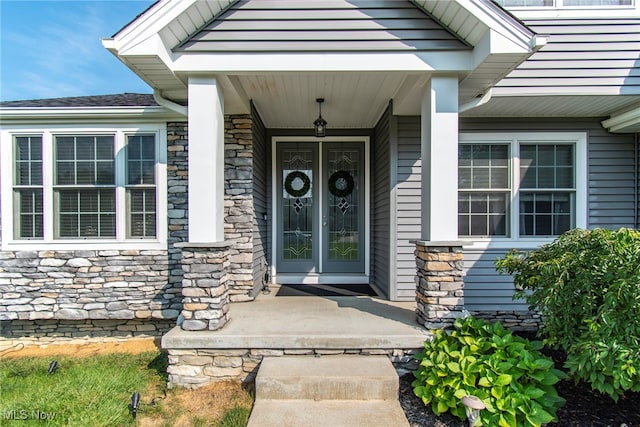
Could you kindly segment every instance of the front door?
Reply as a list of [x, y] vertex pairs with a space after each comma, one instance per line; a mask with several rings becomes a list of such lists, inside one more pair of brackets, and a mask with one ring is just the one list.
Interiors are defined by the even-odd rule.
[[298, 275], [365, 275], [365, 269], [365, 159], [364, 143], [360, 142], [281, 142], [276, 145], [276, 233], [276, 274], [291, 273]]

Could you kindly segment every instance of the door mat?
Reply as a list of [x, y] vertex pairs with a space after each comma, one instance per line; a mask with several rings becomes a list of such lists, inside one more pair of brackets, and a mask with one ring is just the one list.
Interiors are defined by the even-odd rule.
[[368, 284], [328, 285], [317, 285], [302, 284], [298, 285], [282, 285], [275, 296], [378, 296], [375, 292]]

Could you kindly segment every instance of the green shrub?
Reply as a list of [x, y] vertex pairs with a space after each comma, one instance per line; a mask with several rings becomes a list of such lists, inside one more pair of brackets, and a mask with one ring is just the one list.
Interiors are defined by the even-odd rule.
[[614, 231], [600, 229], [590, 230], [571, 230], [549, 244], [527, 253], [513, 251], [497, 261], [498, 272], [513, 274], [517, 291], [514, 298], [524, 298], [531, 308], [541, 313], [544, 324], [541, 332], [547, 343], [566, 352], [567, 360], [565, 366], [576, 381], [583, 380], [588, 381], [594, 389], [606, 394], [616, 400], [627, 390], [640, 392], [640, 232], [625, 228]]
[[488, 409], [482, 411], [477, 425], [492, 426], [539, 426], [554, 420], [557, 408], [564, 404], [564, 399], [559, 397], [553, 385], [560, 379], [564, 377], [563, 373], [553, 368], [553, 361], [538, 352], [543, 343], [537, 341], [531, 342], [504, 329], [500, 323], [491, 324], [469, 317], [465, 319], [456, 319], [455, 330], [449, 333], [439, 330], [434, 332], [434, 340], [424, 343], [424, 350], [415, 356], [420, 362], [420, 367], [414, 374], [416, 378], [413, 383], [414, 392], [425, 404], [429, 404], [436, 415], [449, 411], [461, 419], [466, 419], [465, 411], [460, 399], [466, 395], [475, 395], [483, 401]]

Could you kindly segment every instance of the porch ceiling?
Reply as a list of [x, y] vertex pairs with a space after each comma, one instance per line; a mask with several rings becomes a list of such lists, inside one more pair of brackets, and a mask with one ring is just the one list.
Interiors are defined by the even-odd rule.
[[251, 99], [258, 110], [266, 126], [270, 128], [311, 128], [313, 122], [318, 116], [318, 105], [315, 98], [324, 98], [322, 113], [330, 128], [370, 128], [374, 126], [391, 99], [397, 97], [405, 85], [414, 86], [420, 80], [415, 76], [397, 73], [306, 73], [302, 74], [239, 76], [230, 80]]

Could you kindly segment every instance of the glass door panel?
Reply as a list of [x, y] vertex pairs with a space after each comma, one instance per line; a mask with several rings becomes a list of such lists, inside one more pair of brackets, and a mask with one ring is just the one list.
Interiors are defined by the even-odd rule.
[[323, 235], [323, 272], [364, 273], [364, 213], [363, 209], [364, 203], [363, 148], [361, 143], [325, 143], [323, 147], [323, 185], [322, 191], [323, 209], [322, 223]]
[[312, 272], [316, 270], [318, 255], [318, 239], [313, 237], [317, 234], [317, 216], [318, 208], [314, 202], [314, 195], [318, 193], [314, 181], [317, 175], [317, 145], [300, 143], [280, 143], [277, 152], [278, 175], [278, 230], [278, 270], [282, 272]]

